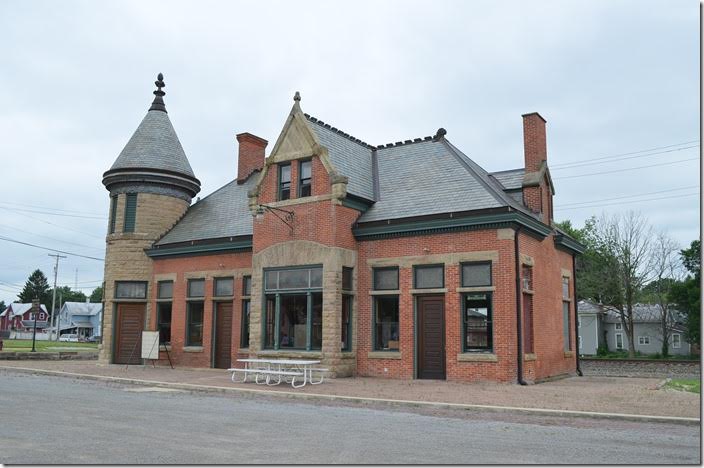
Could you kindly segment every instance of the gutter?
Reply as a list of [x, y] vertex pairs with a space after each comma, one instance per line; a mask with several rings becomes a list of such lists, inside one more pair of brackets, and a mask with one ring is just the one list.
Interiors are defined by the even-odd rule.
[[[575, 338], [575, 353], [576, 371], [578, 376], [584, 376], [580, 368], [579, 345], [578, 312], [577, 290], [576, 273], [576, 256], [574, 253], [572, 256], [572, 272], [573, 288], [574, 300], [573, 298], [575, 316], [574, 320]], [[597, 332], [597, 341], [596, 343], [597, 349], [599, 345], [598, 340], [598, 321], [596, 322]]]
[[523, 378], [523, 354], [522, 331], [521, 296], [520, 260], [519, 253], [519, 234], [521, 230], [521, 225], [514, 228], [514, 250], [516, 279], [516, 309], [517, 331], [517, 382], [521, 385], [528, 385]]

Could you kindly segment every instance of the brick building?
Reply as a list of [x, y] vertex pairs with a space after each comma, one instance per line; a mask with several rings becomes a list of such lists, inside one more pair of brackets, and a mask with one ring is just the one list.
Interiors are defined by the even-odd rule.
[[269, 356], [318, 358], [336, 376], [356, 375], [457, 380], [534, 381], [576, 371], [575, 336], [574, 257], [582, 247], [553, 225], [553, 185], [547, 165], [545, 120], [537, 113], [523, 115], [525, 154], [524, 167], [490, 174], [450, 143], [443, 128], [434, 135], [375, 147], [301, 111], [299, 94], [269, 155], [265, 158], [266, 140], [248, 133], [237, 134], [239, 149], [237, 178], [192, 205], [191, 200], [201, 189], [165, 110], [161, 74], [150, 110], [102, 181], [111, 195], [105, 274], [105, 316], [101, 360], [112, 363], [139, 362], [140, 330], [159, 330], [177, 366], [231, 367], [239, 357]]

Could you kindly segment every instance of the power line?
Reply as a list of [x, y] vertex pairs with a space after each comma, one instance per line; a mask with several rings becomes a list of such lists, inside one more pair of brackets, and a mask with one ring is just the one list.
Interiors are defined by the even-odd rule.
[[608, 158], [608, 160], [601, 160], [605, 158], [600, 158], [571, 163], [560, 164], [556, 165], [551, 169], [556, 170], [562, 170], [589, 165], [598, 164], [603, 164], [633, 159], [665, 154], [699, 147], [699, 145], [694, 145], [681, 148], [658, 152], [618, 158]]
[[616, 200], [639, 197], [649, 195], [672, 192], [677, 191], [686, 190], [695, 188], [699, 188], [698, 184], [693, 186], [688, 186], [679, 188], [657, 191], [637, 194], [624, 196], [606, 198], [602, 199], [581, 202], [577, 202], [564, 204], [560, 204], [560, 208], [578, 205], [597, 203], [608, 201]]
[[105, 249], [102, 247], [98, 247], [90, 246], [83, 244], [76, 243], [39, 234], [11, 226], [0, 224], [0, 227], [4, 227], [9, 229], [14, 230], [28, 234], [44, 238], [58, 242], [69, 244], [94, 250], [98, 250], [102, 251]]
[[639, 200], [624, 201], [620, 202], [603, 204], [599, 204], [583, 206], [569, 207], [565, 208], [557, 207], [556, 206], [555, 211], [563, 211], [579, 209], [596, 208], [607, 206], [620, 205], [625, 204], [642, 202], [649, 201], [656, 201], [660, 200], [680, 198], [692, 196], [699, 196], [699, 193], [689, 193], [691, 194], [686, 194], [663, 197], [659, 197]]
[[104, 259], [95, 257], [78, 254], [57, 249], [49, 248], [17, 240], [1, 236], [0, 235], [0, 240], [2, 240], [15, 243], [33, 247], [43, 249], [49, 251], [67, 254], [68, 255], [104, 262]]
[[581, 161], [577, 161], [572, 163], [568, 163], [558, 164], [553, 167], [560, 167], [566, 165], [570, 165], [574, 163], [589, 161], [595, 161], [614, 158], [622, 156], [626, 156], [653, 151], [665, 149], [689, 144], [694, 143], [699, 143], [698, 139], [693, 140], [680, 143], [657, 147], [647, 149], [624, 153], [616, 154], [600, 157], [590, 159]]
[[[61, 225], [48, 221], [26, 214], [19, 212], [15, 212], [18, 214], [25, 217], [51, 225], [64, 229], [91, 237], [102, 239], [102, 237], [91, 234]], [[15, 211], [11, 209], [4, 207], [0, 207], [0, 209], [6, 209], [4, 210]]]
[[53, 211], [57, 211], [61, 212], [82, 214], [89, 215], [102, 215], [103, 213], [83, 211], [77, 210], [69, 210], [44, 206], [11, 202], [2, 201], [0, 204], [7, 205], [11, 205], [25, 207], [36, 208]]
[[75, 218], [92, 219], [106, 220], [108, 218], [104, 217], [94, 216], [78, 215], [62, 213], [54, 213], [47, 211], [27, 209], [25, 208], [14, 208], [2, 206], [0, 208], [16, 212], [28, 212], [33, 213], [44, 214], [52, 216], [58, 216]]
[[679, 160], [656, 164], [647, 165], [608, 171], [604, 171], [592, 173], [575, 175], [558, 177], [554, 178], [555, 180], [562, 179], [576, 178], [597, 175], [615, 173], [623, 172], [632, 170], [669, 165], [684, 162], [697, 160], [701, 159], [699, 157]]

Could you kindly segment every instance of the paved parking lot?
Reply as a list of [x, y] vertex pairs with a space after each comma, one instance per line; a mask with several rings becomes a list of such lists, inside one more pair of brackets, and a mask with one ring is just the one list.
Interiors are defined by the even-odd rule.
[[[25, 374], [2, 371], [0, 377], [0, 405], [3, 409], [0, 427], [0, 463], [138, 464], [293, 463], [495, 463], [588, 464], [651, 463], [698, 464], [700, 428], [696, 426], [587, 419], [467, 412], [430, 414], [371, 407], [367, 408], [295, 402], [262, 396], [250, 397], [239, 394], [204, 394], [158, 388]], [[32, 404], [17, 404], [17, 395], [22, 395], [22, 402]]]

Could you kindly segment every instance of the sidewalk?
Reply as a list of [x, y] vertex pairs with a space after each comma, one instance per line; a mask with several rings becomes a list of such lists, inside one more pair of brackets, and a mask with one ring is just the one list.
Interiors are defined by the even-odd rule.
[[471, 405], [485, 405], [497, 410], [501, 407], [510, 407], [519, 411], [542, 410], [546, 412], [589, 412], [699, 419], [700, 399], [698, 394], [662, 389], [660, 379], [601, 377], [574, 377], [528, 386], [491, 383], [465, 383], [425, 380], [397, 380], [361, 377], [354, 378], [326, 379], [324, 384], [295, 389], [288, 385], [269, 387], [252, 383], [233, 384], [227, 371], [219, 369], [203, 369], [130, 366], [104, 365], [91, 361], [5, 361], [0, 363], [0, 370], [15, 368], [31, 369], [40, 372], [56, 372], [69, 373], [78, 378], [87, 376], [122, 379], [141, 382], [122, 382], [177, 387], [202, 391], [263, 392], [273, 395], [333, 399], [383, 399], [405, 404], [444, 404], [448, 406]]

